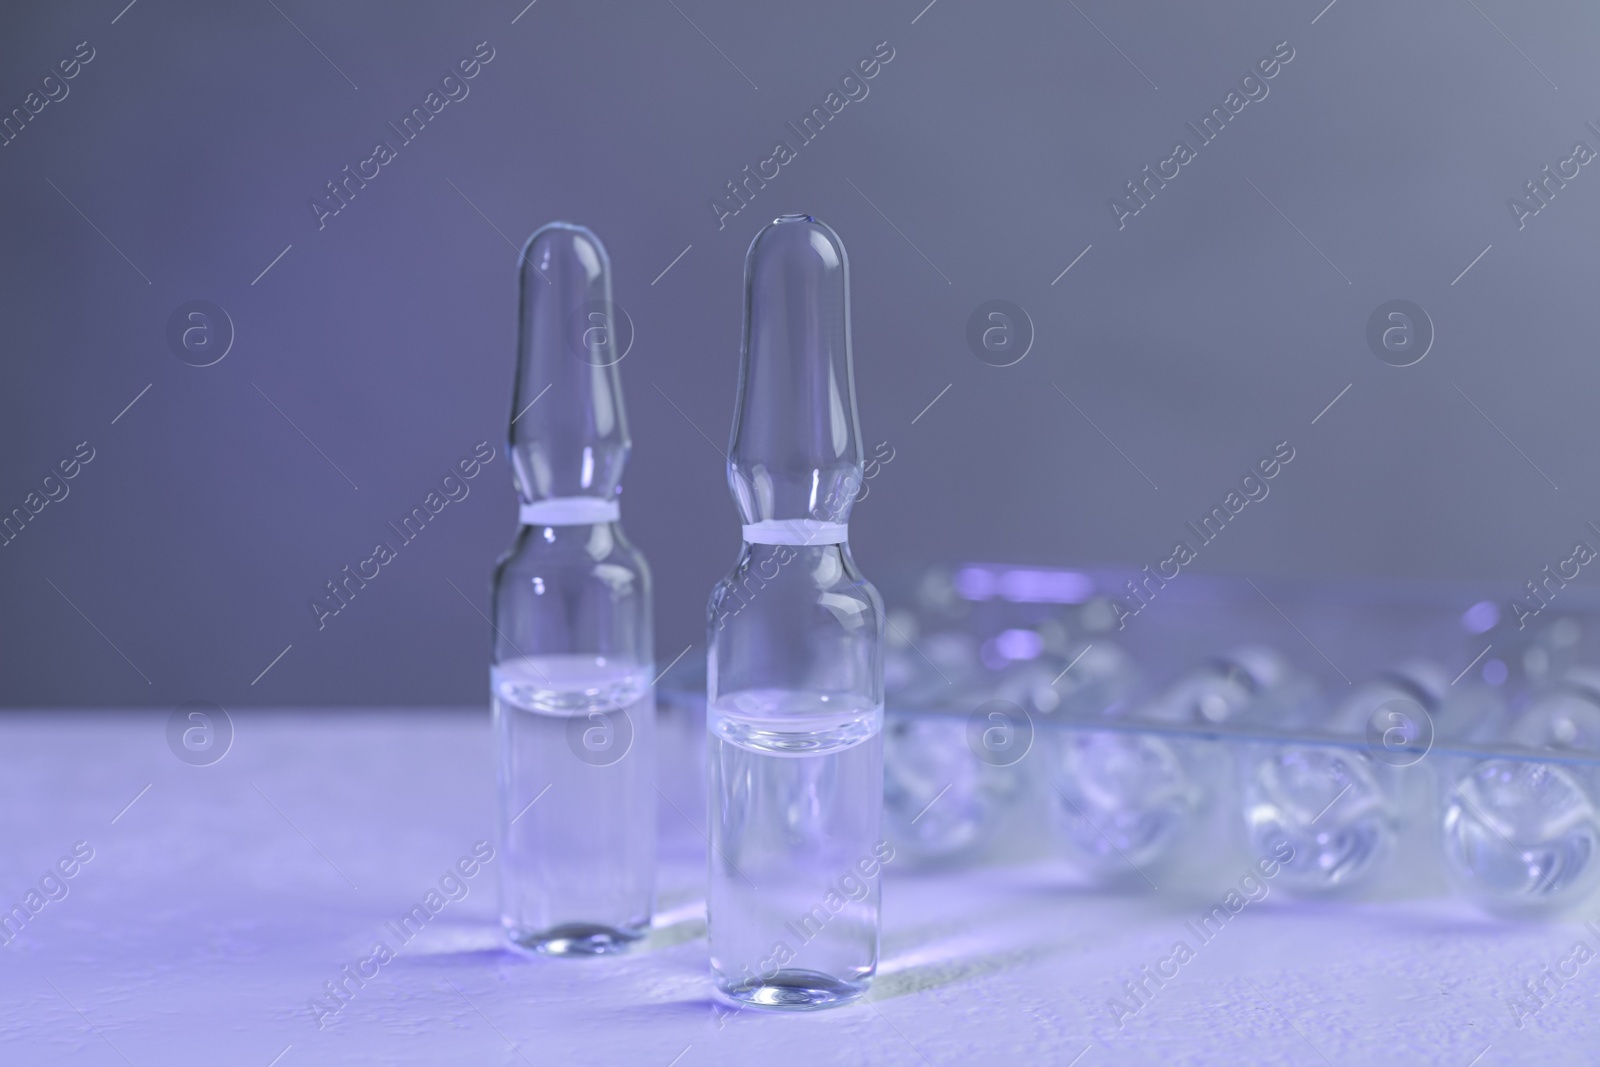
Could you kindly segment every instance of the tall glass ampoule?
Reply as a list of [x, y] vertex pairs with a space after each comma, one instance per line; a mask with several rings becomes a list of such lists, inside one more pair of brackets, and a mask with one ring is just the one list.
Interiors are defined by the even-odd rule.
[[550, 954], [584, 956], [618, 952], [643, 935], [651, 921], [657, 841], [653, 773], [655, 722], [649, 569], [619, 525], [619, 483], [630, 446], [619, 376], [608, 257], [599, 239], [585, 227], [553, 222], [534, 233], [521, 252], [518, 362], [510, 427], [510, 449], [520, 504], [520, 532], [494, 573], [491, 687], [498, 776], [502, 924], [513, 943]]
[[709, 598], [708, 711], [711, 840], [707, 930], [717, 991], [734, 1001], [773, 1008], [807, 1010], [848, 1002], [864, 993], [878, 963], [881, 870], [895, 855], [881, 837], [884, 616], [880, 594], [859, 574], [848, 547], [846, 522], [864, 476], [851, 359], [847, 259], [837, 234], [809, 216], [789, 214], [758, 233], [747, 254], [742, 359], [728, 461], [728, 481], [744, 523], [739, 561]]

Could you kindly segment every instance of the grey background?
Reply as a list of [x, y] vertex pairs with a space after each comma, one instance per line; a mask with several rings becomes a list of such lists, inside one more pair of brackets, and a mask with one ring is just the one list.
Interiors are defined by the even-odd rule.
[[[486, 698], [487, 576], [516, 523], [503, 447], [513, 366], [515, 247], [548, 219], [581, 220], [605, 239], [638, 340], [622, 366], [636, 450], [625, 481], [625, 525], [655, 567], [659, 663], [702, 641], [705, 596], [734, 559], [739, 531], [722, 472], [739, 341], [742, 256], [755, 231], [777, 213], [808, 210], [837, 228], [852, 255], [857, 382], [864, 437], [895, 449], [852, 522], [852, 544], [869, 577], [918, 558], [1152, 564], [1276, 442], [1291, 441], [1297, 458], [1197, 562], [1198, 572], [1521, 580], [1565, 556], [1596, 507], [1594, 311], [1600, 167], [1586, 167], [1520, 232], [1506, 201], [1600, 122], [1599, 10], [1582, 3], [1451, 0], [1196, 4], [752, 3], [351, 3], [110, 1], [8, 6], [0, 17], [0, 110], [9, 111], [83, 39], [97, 56], [0, 156], [0, 510], [9, 511], [84, 439], [97, 456], [0, 556], [0, 702], [11, 705], [470, 703]], [[320, 633], [306, 603], [483, 439], [498, 459]], [[1120, 232], [1107, 203], [1285, 39], [1296, 57], [1195, 161]], [[722, 231], [707, 202], [885, 39], [895, 59]], [[306, 204], [484, 40], [496, 58], [322, 231]], [[982, 364], [965, 344], [967, 315], [992, 298], [1021, 304], [1038, 333], [1028, 358], [1006, 369]], [[174, 308], [196, 298], [225, 307], [238, 337], [222, 362], [198, 369], [176, 359], [163, 336]], [[1429, 311], [1438, 340], [1415, 367], [1386, 366], [1364, 341], [1369, 313], [1400, 297]]]

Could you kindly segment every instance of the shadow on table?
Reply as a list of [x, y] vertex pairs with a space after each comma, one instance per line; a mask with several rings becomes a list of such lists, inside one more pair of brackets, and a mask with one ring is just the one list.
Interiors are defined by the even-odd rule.
[[882, 961], [869, 995], [869, 1000], [876, 1001], [916, 994], [977, 979], [1030, 964], [1068, 952], [1082, 950], [1079, 939], [1065, 939], [1007, 947], [979, 948], [980, 938], [963, 938], [954, 943], [934, 944], [899, 953]]

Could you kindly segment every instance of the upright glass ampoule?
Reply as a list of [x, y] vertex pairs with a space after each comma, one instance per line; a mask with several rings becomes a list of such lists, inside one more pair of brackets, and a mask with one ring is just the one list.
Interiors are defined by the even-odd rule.
[[882, 838], [884, 613], [880, 594], [859, 574], [848, 547], [846, 523], [864, 475], [850, 349], [848, 273], [845, 249], [834, 231], [808, 216], [789, 214], [758, 233], [747, 254], [743, 350], [728, 462], [728, 481], [744, 523], [740, 559], [710, 597], [707, 712], [711, 842], [707, 909], [712, 972], [717, 991], [736, 1002], [803, 1011], [852, 1001], [864, 993], [878, 965], [881, 869], [895, 854]]
[[549, 954], [583, 956], [619, 952], [644, 934], [651, 921], [657, 841], [653, 772], [655, 722], [649, 569], [619, 527], [619, 483], [630, 446], [619, 376], [608, 257], [598, 237], [581, 226], [553, 222], [534, 233], [521, 252], [518, 362], [510, 429], [510, 450], [520, 505], [520, 529], [515, 545], [500, 561], [494, 576], [491, 687], [498, 776], [502, 923], [512, 943]]

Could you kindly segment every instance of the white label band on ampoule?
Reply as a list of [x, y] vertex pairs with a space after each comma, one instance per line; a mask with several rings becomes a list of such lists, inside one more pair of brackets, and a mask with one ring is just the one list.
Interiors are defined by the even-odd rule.
[[848, 524], [805, 519], [789, 519], [785, 520], [765, 520], [743, 526], [743, 538], [747, 543], [756, 544], [802, 546], [817, 546], [843, 543], [848, 540]]
[[520, 504], [519, 517], [522, 525], [543, 526], [559, 526], [590, 525], [617, 521], [621, 515], [618, 501], [591, 497], [558, 497]]

